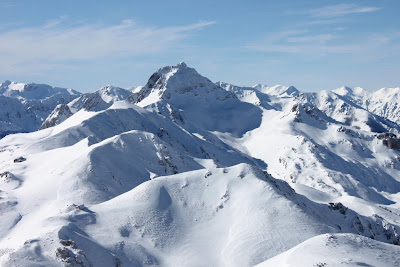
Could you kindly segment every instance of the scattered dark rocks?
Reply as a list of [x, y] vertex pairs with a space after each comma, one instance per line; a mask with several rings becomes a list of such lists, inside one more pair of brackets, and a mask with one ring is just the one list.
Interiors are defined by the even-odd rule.
[[329, 208], [332, 210], [338, 210], [341, 214], [345, 215], [348, 208], [343, 205], [342, 203], [338, 202], [336, 203], [329, 203]]

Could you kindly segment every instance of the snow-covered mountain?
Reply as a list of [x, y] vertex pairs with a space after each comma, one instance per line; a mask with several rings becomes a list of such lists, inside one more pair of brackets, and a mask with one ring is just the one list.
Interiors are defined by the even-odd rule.
[[[282, 263], [316, 266], [334, 265], [339, 262], [362, 265], [397, 266], [400, 240], [400, 152], [399, 127], [396, 123], [370, 112], [352, 97], [336, 92], [301, 93], [295, 87], [273, 86], [240, 87], [220, 82], [214, 83], [183, 63], [158, 69], [149, 79], [146, 85], [127, 92], [114, 87], [105, 87], [94, 93], [83, 95], [68, 103], [56, 107], [40, 131], [6, 136], [0, 142], [0, 266], [155, 266], [278, 266]], [[379, 257], [365, 258], [366, 253], [379, 253]], [[344, 260], [342, 254], [352, 251]], [[302, 255], [310, 255], [305, 259], [298, 259]]]
[[390, 120], [399, 124], [400, 122], [400, 107], [399, 103], [400, 99], [400, 87], [394, 88], [383, 88], [378, 90], [374, 92], [370, 92], [363, 89], [359, 87], [354, 88], [344, 87], [336, 89], [332, 91], [336, 93], [347, 98], [352, 101], [358, 105], [375, 114]]
[[42, 84], [36, 84], [32, 83], [28, 84], [5, 81], [0, 86], [0, 93], [2, 106], [3, 106], [0, 117], [0, 138], [10, 133], [25, 132], [29, 132], [38, 130], [43, 122], [56, 106], [62, 104], [67, 104], [75, 98], [79, 96], [80, 93], [71, 89], [60, 88]]
[[21, 99], [26, 101], [31, 100], [41, 100], [46, 99], [55, 95], [79, 95], [80, 93], [72, 89], [68, 89], [49, 86], [50, 85], [32, 83], [28, 84], [11, 82], [10, 81], [6, 81], [0, 85], [0, 94], [4, 96], [16, 98]]
[[131, 91], [121, 88], [107, 85], [92, 93], [83, 94], [66, 104], [62, 105], [58, 105], [46, 119], [43, 123], [40, 129], [44, 129], [50, 127], [52, 127], [59, 124], [65, 120], [73, 114], [82, 109], [89, 111], [99, 111], [104, 110], [111, 106], [114, 102], [126, 99], [127, 97], [131, 95]]

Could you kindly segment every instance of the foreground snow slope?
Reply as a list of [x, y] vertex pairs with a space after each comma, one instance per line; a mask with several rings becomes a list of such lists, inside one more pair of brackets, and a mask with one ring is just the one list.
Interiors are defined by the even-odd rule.
[[310, 239], [285, 252], [256, 266], [259, 267], [271, 267], [280, 266], [284, 267], [309, 266], [383, 266], [389, 267], [400, 266], [400, 247], [388, 245], [374, 240], [359, 236], [350, 234], [325, 234]]
[[[106, 87], [95, 93], [85, 95], [57, 108], [50, 117], [48, 128], [36, 132], [9, 135], [0, 140], [0, 260], [2, 266], [138, 266], [250, 266], [261, 263], [317, 236], [328, 233], [350, 233], [388, 243], [389, 249], [400, 243], [399, 213], [400, 169], [397, 133], [399, 125], [375, 115], [349, 99], [332, 92], [301, 94], [293, 87], [239, 87], [221, 83], [215, 84], [181, 62], [176, 66], [167, 66], [156, 71], [145, 86], [136, 88], [124, 101], [126, 91]], [[348, 240], [359, 240], [346, 235]]]

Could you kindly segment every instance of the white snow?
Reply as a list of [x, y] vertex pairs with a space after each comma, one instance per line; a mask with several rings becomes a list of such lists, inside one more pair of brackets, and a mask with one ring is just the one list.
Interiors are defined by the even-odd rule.
[[[0, 140], [0, 266], [7, 266], [228, 266], [316, 266], [398, 266], [400, 234], [400, 152], [396, 148], [396, 137], [381, 132], [399, 133], [400, 127], [387, 116], [381, 118], [378, 113], [386, 111], [380, 103], [396, 106], [386, 95], [396, 99], [398, 89], [387, 89], [373, 93], [357, 88], [342, 87], [333, 92], [301, 93], [295, 87], [271, 86], [240, 87], [220, 82], [214, 83], [183, 63], [158, 69], [150, 78], [147, 84], [130, 91], [108, 85], [95, 92], [82, 95], [67, 103], [57, 106], [47, 119], [49, 128], [29, 133], [10, 134]], [[24, 100], [0, 96], [0, 104], [4, 102], [4, 118], [8, 111], [14, 119], [7, 131], [20, 131], [30, 123], [36, 125], [24, 110]], [[27, 94], [26, 87], [6, 81], [0, 87], [19, 96]], [[391, 108], [391, 116], [400, 113]], [[372, 101], [376, 110], [371, 113]]]
[[285, 252], [256, 266], [259, 267], [271, 267], [280, 266], [284, 267], [309, 266], [352, 266], [356, 267], [361, 266], [386, 266], [388, 267], [400, 265], [400, 247], [393, 246], [360, 236], [349, 234], [326, 234], [312, 238]]

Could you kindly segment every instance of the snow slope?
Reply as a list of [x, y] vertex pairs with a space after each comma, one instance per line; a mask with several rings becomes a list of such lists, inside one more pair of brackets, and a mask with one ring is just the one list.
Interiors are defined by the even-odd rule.
[[268, 267], [281, 266], [283, 267], [296, 266], [383, 266], [392, 267], [400, 265], [400, 248], [397, 246], [392, 246], [363, 237], [349, 234], [326, 234], [320, 236], [314, 237], [287, 251], [256, 266], [259, 267]]
[[371, 113], [333, 93], [323, 91], [318, 93], [308, 94], [303, 94], [293, 98], [280, 98], [276, 100], [270, 96], [269, 106], [280, 106], [280, 109], [263, 109], [263, 119], [261, 125], [257, 128], [248, 132], [241, 138], [224, 135], [218, 135], [227, 143], [248, 154], [265, 162], [268, 166], [267, 170], [275, 177], [285, 180], [308, 197], [317, 201], [334, 202], [340, 202], [355, 209], [360, 213], [371, 215], [376, 214], [387, 215], [380, 205], [391, 205], [397, 202], [400, 186], [399, 151], [386, 147], [382, 141], [377, 138], [379, 132], [393, 131], [397, 133], [399, 129], [397, 125]]
[[[9, 266], [252, 266], [258, 264], [296, 263], [299, 253], [310, 254], [315, 247], [319, 254], [303, 259], [306, 264], [338, 263], [340, 253], [353, 251], [346, 263], [395, 265], [400, 235], [400, 153], [397, 148], [399, 125], [372, 113], [348, 98], [333, 92], [301, 93], [292, 87], [242, 87], [212, 82], [184, 64], [157, 69], [144, 87], [138, 87], [126, 97], [127, 93], [117, 88], [106, 87], [94, 93], [83, 95], [68, 104], [58, 106], [49, 118], [49, 126], [37, 132], [8, 135], [0, 140], [0, 266]], [[368, 261], [361, 261], [363, 253], [367, 250], [383, 255]], [[324, 258], [327, 251], [321, 244], [332, 247], [333, 255], [331, 259]]]

